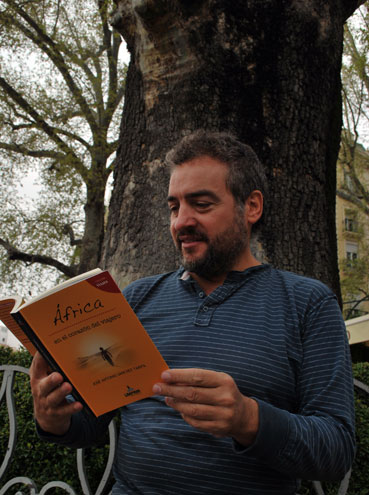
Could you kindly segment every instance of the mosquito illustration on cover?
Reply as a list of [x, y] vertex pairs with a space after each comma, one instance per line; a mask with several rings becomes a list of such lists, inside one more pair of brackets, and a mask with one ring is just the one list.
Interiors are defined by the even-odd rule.
[[113, 361], [111, 352], [107, 349], [105, 349], [102, 347], [100, 347], [100, 352], [102, 359], [106, 361], [112, 366], [114, 366], [114, 362]]
[[108, 366], [121, 368], [127, 366], [132, 361], [133, 355], [132, 351], [119, 344], [113, 344], [113, 345], [106, 347], [99, 345], [95, 353], [81, 357], [77, 357], [77, 369], [100, 369]]

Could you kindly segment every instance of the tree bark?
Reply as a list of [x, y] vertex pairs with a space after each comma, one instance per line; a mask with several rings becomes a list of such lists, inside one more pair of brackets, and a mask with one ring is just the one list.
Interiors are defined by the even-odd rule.
[[114, 185], [110, 206], [103, 262], [114, 274], [122, 286], [136, 278], [177, 267], [177, 258], [169, 237], [166, 200], [168, 175], [163, 165], [164, 154], [182, 136], [196, 129], [228, 130], [253, 147], [266, 167], [270, 188], [266, 204], [266, 221], [260, 235], [262, 258], [277, 267], [316, 277], [329, 285], [339, 295], [335, 222], [335, 175], [341, 125], [340, 74], [344, 21], [362, 1], [279, 0], [249, 1], [184, 0], [175, 2], [168, 0], [116, 0], [117, 8], [113, 22], [125, 39], [131, 54]]

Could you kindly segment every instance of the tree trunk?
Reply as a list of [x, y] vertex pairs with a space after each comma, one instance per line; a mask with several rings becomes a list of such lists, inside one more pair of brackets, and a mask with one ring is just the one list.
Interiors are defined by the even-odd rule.
[[106, 167], [106, 158], [103, 161], [91, 168], [90, 177], [86, 182], [87, 190], [87, 196], [84, 208], [85, 212], [85, 228], [81, 244], [80, 257], [80, 262], [78, 268], [78, 273], [82, 273], [97, 267], [101, 258], [105, 227], [104, 223], [105, 212], [104, 197], [105, 193], [107, 176]]
[[335, 175], [341, 124], [340, 75], [344, 20], [360, 2], [337, 0], [326, 1], [310, 0], [216, 1], [118, 0], [114, 23], [125, 39], [131, 54], [114, 187], [110, 206], [107, 235], [103, 262], [114, 274], [122, 286], [136, 278], [176, 267], [177, 259], [168, 233], [167, 188], [167, 172], [162, 165], [165, 153], [180, 137], [196, 129], [228, 130], [253, 147], [266, 167], [270, 186], [266, 210], [266, 222], [260, 236], [263, 258], [277, 267], [316, 277], [329, 285], [339, 295], [335, 225]]

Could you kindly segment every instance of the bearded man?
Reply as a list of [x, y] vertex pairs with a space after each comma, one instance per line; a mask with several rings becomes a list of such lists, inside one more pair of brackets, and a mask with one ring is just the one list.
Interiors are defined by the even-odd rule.
[[[327, 287], [318, 281], [275, 269], [258, 261], [250, 250], [250, 237], [262, 220], [266, 181], [262, 166], [252, 149], [229, 134], [199, 131], [183, 139], [166, 157], [171, 170], [168, 196], [171, 235], [181, 257], [181, 268], [174, 272], [144, 278], [129, 285], [123, 293], [170, 367], [153, 388], [153, 396], [122, 408], [120, 433], [114, 469], [115, 483], [112, 494], [163, 494], [280, 495], [296, 494], [301, 479], [340, 480], [350, 468], [354, 452], [354, 412], [350, 354], [343, 320], [335, 296]], [[31, 375], [35, 412], [39, 433], [44, 439], [75, 447], [90, 446], [106, 428], [112, 417], [109, 413], [95, 421], [83, 414], [80, 402], [68, 403], [65, 398], [72, 388], [58, 373], [48, 374], [46, 363], [37, 355], [32, 366]]]

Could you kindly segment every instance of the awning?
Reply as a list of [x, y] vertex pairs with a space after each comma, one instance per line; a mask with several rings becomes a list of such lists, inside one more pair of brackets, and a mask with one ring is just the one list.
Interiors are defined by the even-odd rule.
[[349, 343], [350, 345], [365, 342], [369, 342], [369, 314], [359, 317], [355, 318], [345, 321]]

